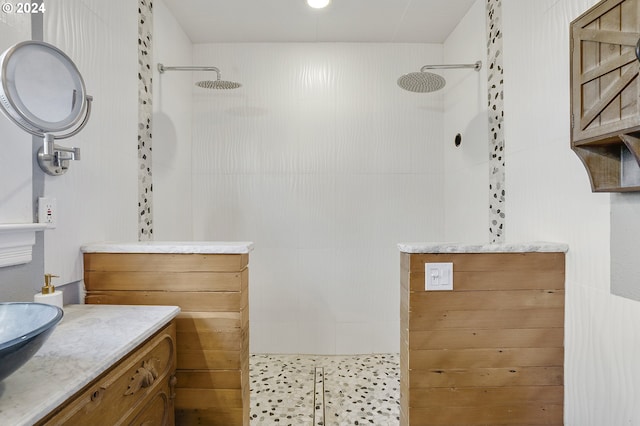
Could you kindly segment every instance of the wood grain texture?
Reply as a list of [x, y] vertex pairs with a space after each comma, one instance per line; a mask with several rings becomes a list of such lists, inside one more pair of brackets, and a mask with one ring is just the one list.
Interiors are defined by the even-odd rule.
[[[135, 421], [148, 419], [161, 421], [152, 424], [173, 425], [173, 416], [174, 405], [170, 390], [169, 382], [176, 369], [176, 325], [171, 322], [130, 353], [121, 359], [111, 368], [63, 404], [54, 412], [37, 424], [40, 425], [75, 425], [79, 426], [105, 424], [131, 424]], [[128, 392], [132, 379], [146, 361], [154, 360], [156, 377], [142, 389], [133, 393]]]
[[[448, 253], [444, 254], [402, 254], [401, 259], [401, 336], [400, 421], [402, 425], [562, 424], [564, 395], [564, 253]], [[424, 291], [425, 262], [453, 262], [454, 291]]]
[[172, 305], [179, 306], [182, 311], [189, 312], [214, 311], [219, 312], [239, 311], [242, 307], [243, 299], [240, 292], [171, 292], [149, 291], [88, 291], [86, 297], [87, 303], [97, 304], [120, 305], [128, 304], [143, 305]]
[[121, 271], [139, 272], [143, 271], [152, 272], [238, 272], [246, 268], [248, 264], [248, 254], [217, 254], [213, 255], [203, 254], [166, 254], [110, 253], [84, 253], [84, 271]]
[[176, 356], [178, 382], [176, 391], [175, 414], [176, 425], [209, 424], [222, 424], [226, 426], [249, 425], [249, 314], [248, 255], [216, 255], [89, 253], [84, 255], [85, 267], [86, 303], [114, 304], [179, 305], [182, 311], [175, 320], [177, 341]]
[[115, 291], [149, 290], [160, 291], [182, 291], [186, 292], [201, 291], [216, 291], [239, 292], [248, 280], [248, 269], [241, 272], [183, 272], [119, 271], [88, 271], [84, 274], [85, 284], [93, 290], [98, 291], [106, 290]]
[[186, 370], [178, 371], [176, 375], [177, 379], [177, 388], [208, 389], [241, 389], [241, 370]]

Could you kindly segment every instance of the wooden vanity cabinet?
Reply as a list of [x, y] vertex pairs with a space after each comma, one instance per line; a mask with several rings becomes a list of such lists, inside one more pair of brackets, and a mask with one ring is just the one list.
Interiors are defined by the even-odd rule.
[[174, 425], [174, 411], [176, 352], [175, 348], [176, 334], [176, 326], [173, 321], [129, 354], [51, 414], [37, 424], [51, 426], [57, 425], [72, 426], [103, 425], [168, 426]]
[[249, 321], [248, 298], [248, 254], [183, 254], [161, 253], [84, 253], [86, 303], [103, 304], [174, 305], [182, 309], [176, 320], [177, 328], [177, 376], [175, 411], [177, 425], [249, 426], [250, 393], [249, 388]]

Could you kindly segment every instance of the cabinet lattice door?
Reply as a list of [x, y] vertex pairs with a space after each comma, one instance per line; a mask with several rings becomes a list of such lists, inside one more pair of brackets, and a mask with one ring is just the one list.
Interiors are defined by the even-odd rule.
[[588, 171], [593, 192], [640, 191], [640, 85], [638, 76], [640, 64], [636, 56], [635, 47], [640, 37], [640, 0], [603, 0], [571, 23], [571, 114], [572, 148], [581, 159]]

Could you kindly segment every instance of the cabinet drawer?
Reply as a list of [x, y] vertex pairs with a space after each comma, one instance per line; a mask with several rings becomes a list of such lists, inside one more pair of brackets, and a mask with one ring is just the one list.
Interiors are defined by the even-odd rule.
[[141, 426], [174, 425], [175, 421], [174, 408], [172, 397], [172, 389], [169, 383], [170, 379], [168, 376], [161, 383], [157, 392], [143, 405], [139, 411], [130, 416], [131, 420], [127, 419], [123, 424], [133, 426]]
[[[176, 354], [175, 347], [175, 325], [172, 321], [168, 326], [163, 329], [138, 348], [124, 358], [82, 391], [73, 397], [56, 412], [39, 424], [50, 425], [81, 426], [103, 424], [116, 425], [125, 424], [125, 419], [137, 417], [137, 413], [145, 413], [150, 419], [159, 414], [151, 414], [152, 407], [159, 411], [166, 411], [169, 405], [173, 410], [172, 401], [168, 398], [172, 395], [168, 390], [170, 376], [174, 375]], [[159, 413], [160, 418], [173, 418]], [[163, 425], [168, 423], [157, 423]]]

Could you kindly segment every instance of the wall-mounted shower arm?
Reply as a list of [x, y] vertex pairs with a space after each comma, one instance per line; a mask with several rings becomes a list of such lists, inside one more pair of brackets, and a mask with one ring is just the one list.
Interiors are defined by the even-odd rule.
[[405, 90], [418, 93], [424, 93], [433, 92], [441, 89], [446, 85], [446, 80], [440, 75], [426, 71], [426, 70], [441, 69], [452, 69], [471, 68], [478, 72], [482, 67], [482, 61], [478, 61], [473, 64], [452, 64], [430, 65], [424, 65], [419, 72], [414, 72], [401, 76], [397, 82], [398, 86]]
[[242, 86], [240, 83], [221, 80], [221, 74], [219, 68], [212, 66], [165, 66], [161, 63], [158, 63], [157, 68], [161, 74], [167, 71], [204, 71], [206, 72], [211, 71], [216, 73], [217, 77], [215, 81], [208, 80], [195, 82], [195, 85], [202, 88], [209, 89], [223, 90], [228, 89], [236, 89]]
[[217, 76], [217, 80], [220, 80], [220, 71], [217, 67], [209, 66], [165, 66], [159, 62], [157, 67], [159, 72], [163, 73], [166, 71], [174, 71], [172, 70], [181, 71], [211, 71], [215, 72]]
[[424, 65], [420, 71], [423, 72], [430, 69], [453, 69], [472, 68], [476, 71], [479, 71], [482, 67], [482, 61], [478, 61], [473, 64], [457, 64], [435, 65]]

